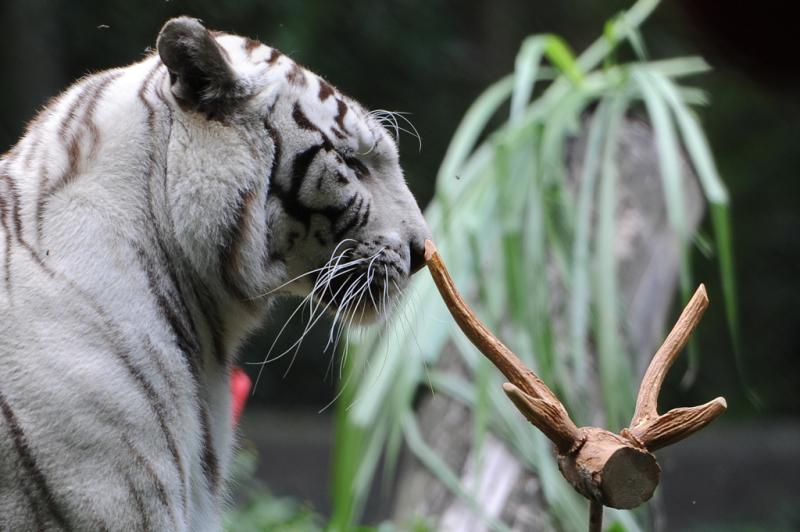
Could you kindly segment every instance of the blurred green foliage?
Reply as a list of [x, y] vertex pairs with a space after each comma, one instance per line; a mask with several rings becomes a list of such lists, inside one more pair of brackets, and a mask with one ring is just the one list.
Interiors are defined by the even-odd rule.
[[[677, 237], [683, 302], [694, 289], [688, 257], [693, 236], [687, 226], [684, 202], [686, 178], [680, 161], [687, 159], [696, 175], [710, 210], [730, 332], [736, 331], [737, 313], [733, 277], [727, 191], [719, 176], [707, 139], [690, 104], [705, 102], [701, 94], [677, 80], [709, 70], [705, 62], [695, 56], [648, 62], [639, 28], [659, 0], [641, 0], [607, 24], [603, 35], [576, 58], [563, 40], [550, 34], [526, 38], [517, 54], [513, 73], [492, 84], [469, 108], [453, 136], [438, 173], [436, 195], [425, 212], [441, 254], [456, 283], [491, 330], [499, 331], [506, 344], [554, 390], [579, 424], [586, 424], [601, 406], [607, 427], [625, 427], [632, 413], [635, 392], [633, 363], [627, 352], [627, 325], [623, 316], [615, 252], [619, 178], [617, 149], [628, 112], [641, 112], [653, 130], [668, 222]], [[346, 368], [338, 414], [331, 530], [345, 531], [358, 522], [381, 457], [394, 465], [401, 443], [492, 530], [509, 530], [505, 523], [484, 513], [481, 504], [423, 437], [415, 417], [413, 401], [419, 386], [426, 386], [471, 408], [475, 421], [473, 449], [479, 453], [488, 429], [503, 437], [523, 465], [538, 475], [551, 520], [564, 531], [585, 528], [584, 502], [560, 477], [548, 441], [511, 408], [500, 390], [500, 378], [453, 325], [429, 276], [417, 276], [386, 330], [368, 332], [345, 356]], [[593, 113], [578, 181], [571, 184], [564, 159], [567, 145], [587, 123], [582, 118]], [[455, 348], [469, 376], [463, 377], [438, 370], [437, 363], [445, 348]], [[594, 346], [602, 405], [594, 405], [587, 391], [590, 346]], [[641, 527], [633, 513], [608, 510], [628, 531]], [[614, 52], [629, 44], [639, 57], [635, 61], [618, 63]], [[558, 320], [569, 330], [569, 349], [558, 348]], [[509, 118], [494, 129], [486, 125], [510, 102]], [[566, 302], [557, 303], [551, 294], [560, 289]]]

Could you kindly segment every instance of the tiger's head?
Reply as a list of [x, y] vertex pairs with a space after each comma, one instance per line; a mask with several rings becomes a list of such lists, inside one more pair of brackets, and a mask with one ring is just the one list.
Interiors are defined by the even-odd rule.
[[175, 104], [167, 156], [168, 201], [178, 243], [196, 270], [213, 272], [237, 301], [257, 302], [265, 293], [282, 292], [313, 298], [333, 312], [341, 312], [362, 323], [385, 313], [393, 297], [423, 264], [423, 243], [430, 232], [402, 174], [395, 141], [376, 117], [321, 78], [276, 50], [251, 39], [208, 31], [198, 20], [184, 17], [167, 21], [157, 41], [158, 54], [169, 72], [169, 96]]

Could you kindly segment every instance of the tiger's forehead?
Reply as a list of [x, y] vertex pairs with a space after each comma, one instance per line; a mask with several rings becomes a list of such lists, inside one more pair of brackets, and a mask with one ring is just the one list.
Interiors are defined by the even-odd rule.
[[352, 139], [358, 151], [371, 151], [380, 144], [378, 151], [389, 157], [397, 155], [395, 143], [385, 129], [360, 103], [345, 95], [320, 76], [302, 66], [276, 48], [271, 47], [251, 38], [216, 32], [214, 36], [240, 79], [252, 85], [253, 94], [266, 101], [268, 108], [281, 94], [292, 93], [301, 113], [317, 126], [338, 139]]
[[374, 121], [366, 110], [357, 102], [348, 97], [318, 75], [303, 67], [276, 48], [271, 47], [251, 38], [216, 32], [214, 36], [225, 52], [227, 58], [232, 64], [238, 76], [252, 83], [256, 92], [266, 91], [265, 96], [277, 96], [278, 92], [292, 91], [300, 102], [306, 114], [313, 115], [313, 119], [322, 121], [329, 126], [334, 134], [339, 138], [352, 137], [361, 142], [374, 143], [377, 137], [383, 137], [383, 128]]

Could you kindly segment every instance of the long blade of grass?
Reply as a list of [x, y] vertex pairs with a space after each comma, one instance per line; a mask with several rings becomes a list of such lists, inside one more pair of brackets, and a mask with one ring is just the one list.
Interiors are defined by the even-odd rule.
[[759, 406], [760, 400], [749, 384], [741, 352], [741, 346], [738, 333], [739, 327], [738, 319], [739, 313], [735, 285], [733, 254], [732, 250], [727, 190], [720, 177], [715, 164], [708, 141], [695, 115], [681, 98], [680, 93], [672, 81], [662, 76], [654, 75], [654, 81], [673, 111], [680, 129], [683, 141], [711, 208], [712, 222], [719, 252], [720, 275], [722, 280], [726, 318], [734, 352], [738, 372], [752, 402]]
[[602, 147], [605, 143], [605, 133], [609, 126], [610, 108], [608, 101], [603, 101], [598, 108], [591, 122], [586, 143], [578, 189], [575, 230], [572, 252], [571, 286], [569, 312], [571, 353], [577, 385], [580, 389], [585, 389], [588, 377], [588, 358], [586, 346], [589, 329], [589, 304], [590, 300], [589, 281], [589, 249], [595, 185], [600, 166], [600, 158]]
[[633, 397], [629, 364], [618, 336], [620, 329], [616, 258], [615, 251], [615, 223], [617, 168], [615, 159], [618, 135], [629, 99], [626, 94], [614, 95], [609, 104], [609, 119], [601, 166], [601, 178], [598, 201], [598, 223], [596, 245], [597, 265], [596, 300], [598, 324], [597, 329], [599, 371], [607, 420], [610, 426], [623, 426], [632, 413]]
[[514, 85], [513, 76], [506, 76], [486, 89], [470, 107], [458, 127], [448, 147], [436, 178], [438, 188], [441, 189], [455, 177], [474, 147], [476, 142], [489, 120], [501, 105], [510, 95]]
[[[684, 177], [681, 169], [682, 155], [672, 119], [666, 102], [661, 92], [656, 86], [653, 75], [645, 69], [635, 69], [631, 77], [640, 90], [652, 124], [668, 220], [678, 239], [679, 272], [681, 299], [688, 300], [693, 286], [689, 256], [688, 238], [684, 200]], [[688, 352], [688, 366], [684, 378], [684, 383], [693, 382], [699, 368], [699, 356], [695, 342], [690, 342]]]
[[679, 92], [672, 81], [665, 76], [655, 73], [651, 74], [653, 84], [662, 94], [674, 113], [687, 151], [697, 172], [700, 182], [708, 201], [714, 204], [728, 204], [728, 193], [719, 175], [706, 137], [701, 128], [695, 115], [682, 100]]
[[486, 515], [480, 503], [473, 498], [463, 487], [458, 477], [436, 453], [424, 442], [413, 414], [409, 413], [405, 417], [403, 421], [404, 432], [409, 450], [449, 489], [457, 496], [468, 504], [477, 517], [488, 525], [492, 530], [500, 532], [510, 532], [509, 528], [499, 520], [493, 517]]
[[569, 47], [564, 40], [555, 35], [546, 35], [545, 53], [550, 62], [570, 80], [574, 84], [579, 86], [583, 80], [583, 74], [580, 64], [578, 63]]
[[523, 110], [527, 106], [531, 96], [545, 46], [545, 40], [541, 35], [528, 38], [524, 41], [516, 58], [515, 62], [514, 85], [511, 101], [510, 122], [515, 123], [521, 118]]

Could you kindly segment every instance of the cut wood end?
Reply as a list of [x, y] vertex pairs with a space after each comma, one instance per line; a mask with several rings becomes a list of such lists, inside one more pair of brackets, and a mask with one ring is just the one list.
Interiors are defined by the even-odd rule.
[[502, 386], [504, 392], [515, 404], [520, 411], [524, 413], [532, 409], [531, 401], [535, 398], [526, 393], [518, 387], [510, 382], [506, 382]]
[[426, 239], [424, 243], [424, 261], [429, 262], [437, 252], [437, 248], [431, 239]]
[[502, 385], [502, 387], [504, 392], [508, 395], [517, 394], [520, 390], [514, 384], [507, 382]]
[[696, 294], [700, 296], [707, 304], [709, 301], [706, 288], [704, 284], [705, 283], [701, 283], [697, 289]]

